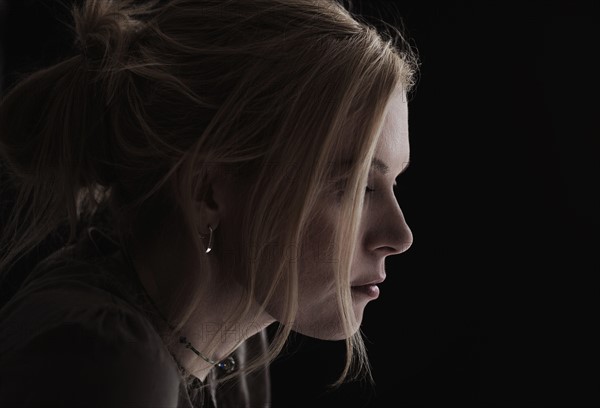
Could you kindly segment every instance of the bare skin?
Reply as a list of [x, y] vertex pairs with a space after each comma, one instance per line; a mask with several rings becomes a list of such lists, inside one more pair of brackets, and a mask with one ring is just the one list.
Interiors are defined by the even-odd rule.
[[[383, 166], [373, 166], [369, 175], [368, 186], [375, 190], [367, 193], [353, 267], [349, 274], [356, 321], [360, 324], [366, 304], [377, 296], [358, 287], [385, 278], [385, 257], [402, 253], [410, 247], [413, 237], [393, 192], [394, 181], [409, 163], [408, 112], [405, 94], [396, 93], [391, 101], [390, 109], [374, 157], [388, 169], [384, 172]], [[256, 304], [246, 320], [237, 322], [236, 327], [224, 327], [221, 317], [233, 311], [244, 290], [230, 279], [232, 264], [229, 256], [216, 246], [208, 255], [213, 272], [213, 278], [188, 324], [183, 330], [191, 343], [202, 352], [216, 339], [217, 347], [209, 357], [217, 362], [230, 354], [241, 342], [278, 320], [279, 311], [276, 306], [264, 310]], [[328, 240], [339, 218], [335, 196], [323, 201], [325, 210], [310, 232], [311, 241], [302, 243], [299, 284], [299, 310], [293, 329], [306, 335], [324, 339], [341, 339], [347, 336], [339, 329], [334, 278], [331, 263], [318, 261], [319, 245]], [[139, 243], [132, 246], [131, 256], [140, 279], [146, 290], [158, 306], [167, 310], [177, 291], [176, 282], [186, 282], [185, 277], [200, 269], [189, 237], [181, 236], [181, 227], [175, 221], [170, 223], [171, 233], [167, 232], [154, 242]], [[231, 240], [231, 247], [244, 244], [235, 241], [239, 235], [239, 206], [244, 205], [243, 190], [233, 179], [215, 177], [208, 180], [210, 184], [209, 194], [196, 206], [204, 225], [210, 224], [221, 240]], [[203, 382], [212, 366], [179, 343], [172, 352], [185, 368]], [[209, 231], [205, 228], [199, 227], [203, 234]], [[318, 329], [324, 327], [335, 329], [326, 331]]]

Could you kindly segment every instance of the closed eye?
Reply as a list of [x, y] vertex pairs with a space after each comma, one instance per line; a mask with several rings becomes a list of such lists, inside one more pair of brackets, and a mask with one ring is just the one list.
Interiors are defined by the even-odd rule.
[[[347, 179], [342, 179], [335, 183], [335, 187], [334, 188], [337, 193], [338, 198], [339, 198], [344, 194], [347, 181]], [[372, 193], [376, 191], [378, 191], [378, 189], [377, 189], [371, 185], [367, 185], [365, 189], [365, 193], [367, 194]], [[399, 187], [396, 179], [393, 184], [393, 189], [395, 190]]]

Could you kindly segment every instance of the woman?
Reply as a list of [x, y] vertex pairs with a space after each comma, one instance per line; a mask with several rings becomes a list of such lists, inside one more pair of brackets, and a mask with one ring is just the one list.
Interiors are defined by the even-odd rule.
[[[414, 82], [417, 60], [399, 35], [385, 37], [332, 0], [179, 0], [141, 4], [128, 1], [90, 0], [73, 10], [78, 54], [21, 80], [3, 99], [0, 111], [0, 151], [20, 189], [10, 223], [3, 228], [1, 270], [6, 271], [18, 258], [65, 224], [70, 228], [68, 245], [36, 266], [13, 299], [0, 310], [2, 359], [0, 405], [33, 406], [55, 403], [61, 406], [269, 406], [268, 364], [279, 354], [291, 330], [325, 340], [346, 340], [349, 358], [337, 383], [371, 374], [359, 329], [365, 305], [379, 295], [377, 284], [385, 279], [384, 258], [407, 250], [413, 239], [393, 192], [394, 180], [409, 162], [407, 95]], [[264, 329], [275, 322], [278, 328], [268, 342]]]

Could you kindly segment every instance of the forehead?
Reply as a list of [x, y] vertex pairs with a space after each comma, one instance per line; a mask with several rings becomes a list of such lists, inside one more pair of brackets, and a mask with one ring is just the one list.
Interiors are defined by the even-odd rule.
[[385, 161], [390, 163], [391, 167], [396, 167], [396, 164], [400, 165], [408, 162], [410, 154], [408, 132], [408, 109], [406, 96], [404, 93], [396, 92], [390, 101], [388, 112], [386, 116], [376, 150], [376, 156], [387, 159]]
[[[408, 130], [408, 109], [405, 95], [395, 93], [389, 102], [387, 114], [382, 125], [382, 129], [378, 139], [372, 164], [374, 170], [380, 170], [381, 173], [387, 173], [391, 170], [398, 174], [408, 164], [410, 152], [409, 153]], [[334, 161], [332, 171], [343, 173], [348, 171], [355, 165], [356, 161], [351, 152], [352, 144], [349, 143], [344, 145]]]

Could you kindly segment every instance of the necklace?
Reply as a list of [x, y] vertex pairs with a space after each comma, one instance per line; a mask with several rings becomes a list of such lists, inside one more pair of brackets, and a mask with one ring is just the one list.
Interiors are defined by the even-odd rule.
[[205, 356], [192, 346], [185, 336], [180, 336], [179, 341], [201, 358], [209, 363], [209, 364], [214, 365], [228, 374], [234, 371], [236, 367], [236, 363], [235, 359], [231, 356], [229, 356], [223, 360], [219, 362], [214, 361]]
[[[187, 339], [185, 336], [179, 336], [179, 342], [185, 345], [185, 347], [193, 351], [198, 356], [211, 365], [215, 366], [226, 374], [230, 374], [237, 368], [237, 364], [233, 356], [229, 356], [220, 361], [215, 361], [209, 358], [196, 349]], [[172, 331], [176, 330], [162, 314], [160, 310], [154, 302], [139, 279], [138, 280], [140, 285], [145, 295], [145, 296], [153, 307], [155, 311], [163, 322], [167, 324]], [[123, 247], [123, 252], [130, 266], [134, 272], [134, 275], [137, 275], [134, 263], [127, 250]]]

